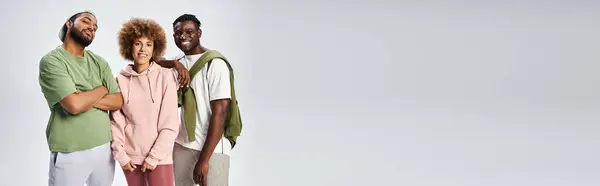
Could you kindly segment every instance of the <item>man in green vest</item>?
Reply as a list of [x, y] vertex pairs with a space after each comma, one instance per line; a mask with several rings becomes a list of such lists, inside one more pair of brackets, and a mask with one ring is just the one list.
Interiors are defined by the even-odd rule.
[[124, 102], [118, 86], [107, 61], [85, 48], [92, 43], [98, 28], [96, 16], [90, 12], [80, 12], [68, 18], [59, 32], [59, 38], [63, 43], [42, 57], [39, 64], [39, 84], [50, 110], [50, 116], [46, 130], [47, 141], [51, 152], [49, 167], [49, 186], [82, 186], [86, 184], [90, 186], [111, 186], [113, 181], [115, 166], [110, 145], [112, 139], [108, 112], [119, 109]]
[[202, 36], [201, 23], [193, 14], [182, 14], [173, 23], [173, 35], [176, 45], [185, 54], [176, 60], [162, 60], [156, 63], [164, 67], [173, 68], [180, 74], [178, 78], [182, 87], [179, 90], [179, 102], [182, 109], [183, 122], [173, 150], [175, 185], [180, 186], [192, 186], [198, 184], [202, 186], [227, 186], [229, 181], [229, 166], [231, 152], [241, 131], [241, 119], [237, 105], [233, 82], [233, 71], [227, 59], [217, 51], [208, 49], [200, 44], [200, 37]]

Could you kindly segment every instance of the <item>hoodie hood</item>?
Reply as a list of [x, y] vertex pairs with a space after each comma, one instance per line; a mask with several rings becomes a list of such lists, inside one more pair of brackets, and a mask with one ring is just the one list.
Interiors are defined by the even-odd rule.
[[149, 91], [148, 91], [153, 103], [154, 103], [154, 96], [152, 92], [152, 85], [151, 81], [150, 74], [155, 72], [156, 71], [160, 71], [160, 66], [155, 64], [154, 62], [150, 62], [150, 66], [145, 70], [143, 72], [139, 73], [134, 70], [134, 65], [132, 64], [127, 65], [125, 68], [120, 71], [120, 74], [124, 76], [128, 79], [128, 86], [130, 89], [128, 90], [126, 104], [129, 104], [129, 99], [132, 91], [135, 91], [130, 88], [131, 86], [132, 80], [136, 78], [145, 78], [148, 84]]
[[152, 71], [161, 69], [160, 68], [160, 66], [155, 64], [154, 62], [150, 62], [150, 65], [147, 70], [143, 71], [144, 72], [139, 73], [134, 70], [134, 65], [132, 64], [127, 65], [125, 68], [120, 71], [120, 74], [126, 76], [126, 77], [137, 76], [142, 76], [147, 74]]

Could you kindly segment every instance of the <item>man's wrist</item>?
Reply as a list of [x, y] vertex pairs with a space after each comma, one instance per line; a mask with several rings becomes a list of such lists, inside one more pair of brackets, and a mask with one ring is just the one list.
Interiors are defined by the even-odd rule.
[[207, 155], [208, 157], [201, 155], [200, 156], [198, 160], [198, 163], [203, 164], [204, 164], [208, 163], [210, 159], [210, 155]]
[[171, 61], [174, 68], [182, 66], [183, 65], [176, 60], [173, 60]]

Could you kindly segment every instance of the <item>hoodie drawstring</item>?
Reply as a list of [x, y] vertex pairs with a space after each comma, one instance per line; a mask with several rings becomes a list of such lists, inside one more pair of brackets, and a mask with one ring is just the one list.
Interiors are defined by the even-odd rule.
[[[131, 88], [130, 88], [127, 94], [127, 100], [126, 104], [129, 104], [130, 94], [132, 90]], [[128, 87], [131, 87], [132, 78], [131, 77], [127, 79], [129, 79]]]
[[151, 87], [152, 87], [150, 82], [150, 78], [148, 74], [149, 74], [149, 69], [148, 69], [146, 77], [147, 77], [149, 89], [151, 98], [153, 103], [154, 103], [153, 92]]
[[[147, 72], [145, 76], [147, 77], [148, 85], [150, 93], [150, 96], [153, 104], [155, 101], [153, 95], [151, 83], [149, 75], [150, 71], [150, 68], [148, 68], [146, 72]], [[130, 88], [127, 94], [127, 100], [126, 104], [129, 104], [130, 97], [130, 93], [131, 93], [133, 89]], [[130, 77], [129, 80], [128, 87], [131, 87], [132, 79], [134, 79]]]

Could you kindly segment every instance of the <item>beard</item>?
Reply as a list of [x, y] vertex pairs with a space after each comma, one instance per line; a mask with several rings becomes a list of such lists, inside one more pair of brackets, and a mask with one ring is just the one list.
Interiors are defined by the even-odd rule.
[[72, 38], [76, 43], [80, 44], [84, 47], [85, 47], [89, 46], [92, 42], [92, 40], [87, 38], [83, 35], [83, 33], [78, 30], [73, 28], [74, 29], [70, 29], [70, 34]]

